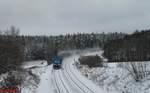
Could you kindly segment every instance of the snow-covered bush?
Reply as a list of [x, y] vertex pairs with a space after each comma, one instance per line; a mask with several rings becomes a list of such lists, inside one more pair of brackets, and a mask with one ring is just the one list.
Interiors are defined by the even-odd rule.
[[131, 75], [134, 79], [134, 80], [138, 82], [139, 81], [146, 77], [150, 74], [150, 70], [148, 68], [148, 64], [145, 62], [129, 62], [127, 63], [122, 63], [122, 67], [129, 71]]
[[102, 59], [100, 56], [96, 55], [97, 56], [81, 56], [79, 59], [80, 64], [82, 65], [86, 65], [90, 67], [102, 67], [103, 66]]

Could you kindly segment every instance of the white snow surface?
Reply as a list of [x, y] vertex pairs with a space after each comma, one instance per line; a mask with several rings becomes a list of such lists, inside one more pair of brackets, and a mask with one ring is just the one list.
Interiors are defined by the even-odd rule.
[[22, 64], [22, 68], [26, 69], [29, 68], [34, 67], [38, 67], [47, 66], [47, 61], [43, 60], [39, 60], [35, 61], [31, 61], [25, 62]]
[[[43, 63], [46, 65], [43, 65], [40, 63], [44, 61], [36, 61], [25, 64], [21, 67], [24, 67], [24, 69], [29, 69], [31, 68], [32, 72], [34, 74], [37, 76], [39, 76], [40, 81], [38, 85], [37, 83], [37, 87], [32, 86], [22, 86], [22, 93], [108, 93], [103, 90], [103, 89], [99, 87], [90, 80], [88, 79], [80, 73], [80, 72], [76, 67], [74, 63], [80, 56], [87, 53], [89, 55], [94, 55], [100, 52], [96, 51], [91, 50], [88, 52], [89, 51], [83, 52], [75, 52], [77, 53], [72, 52], [73, 54], [73, 55], [66, 57], [63, 61], [62, 69], [56, 70], [55, 71], [52, 67], [52, 65], [47, 65], [47, 63]], [[34, 68], [32, 68], [32, 67], [36, 67]], [[38, 63], [38, 68], [37, 66]], [[30, 64], [32, 65], [29, 65]]]
[[[128, 63], [124, 62], [122, 63], [105, 63], [105, 65], [104, 67], [100, 67], [90, 68], [87, 66], [83, 66], [83, 65], [79, 67], [80, 72], [90, 80], [91, 80], [96, 84], [101, 87], [107, 92], [105, 93], [150, 93], [150, 74], [146, 77], [141, 80], [142, 81], [136, 82], [131, 75], [128, 70], [121, 66], [121, 64], [128, 65]], [[144, 62], [139, 64], [144, 64], [146, 65], [144, 69], [146, 69], [147, 72], [150, 73], [150, 62]], [[134, 62], [137, 63], [139, 62]]]
[[[30, 69], [34, 75], [38, 76], [40, 81], [39, 84], [35, 85], [32, 84], [33, 80], [28, 80], [31, 81], [30, 83], [25, 86], [22, 86], [22, 92], [20, 93], [54, 93], [51, 91], [53, 91], [51, 82], [53, 81], [51, 81], [52, 75], [52, 65], [47, 65], [47, 61], [41, 60], [43, 61], [35, 61], [25, 62], [23, 66], [21, 66], [25, 69]], [[27, 77], [28, 79], [28, 76]]]

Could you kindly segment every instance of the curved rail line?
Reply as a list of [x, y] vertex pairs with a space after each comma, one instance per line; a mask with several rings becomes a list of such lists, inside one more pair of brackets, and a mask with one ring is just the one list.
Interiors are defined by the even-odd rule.
[[70, 64], [68, 65], [70, 66], [68, 66], [70, 70], [69, 70], [76, 79], [84, 86], [92, 93], [96, 93], [88, 87], [80, 80], [79, 79], [74, 73], [71, 69]]
[[88, 93], [86, 91], [77, 84], [71, 76], [68, 70], [67, 71], [67, 67], [65, 63], [66, 72], [73, 83], [84, 93]]
[[[73, 82], [73, 85], [71, 84], [72, 87], [76, 86], [77, 88], [80, 88], [80, 91], [82, 91], [83, 92], [82, 90], [81, 87], [78, 86], [78, 84], [76, 84], [76, 82], [72, 79], [72, 77], [70, 77], [70, 75], [68, 74], [68, 72], [65, 71], [66, 73], [63, 72], [63, 74], [62, 74], [66, 79], [69, 80], [69, 82]], [[86, 93], [85, 91], [84, 93]], [[70, 79], [69, 78], [70, 78]]]
[[56, 79], [55, 73], [54, 71], [54, 75], [53, 79], [55, 83], [58, 93], [61, 93], [61, 91], [58, 85], [58, 83]]
[[60, 78], [60, 80], [62, 84], [67, 92], [68, 93], [70, 93], [63, 81], [61, 76], [60, 75], [60, 70], [58, 74], [58, 75]]

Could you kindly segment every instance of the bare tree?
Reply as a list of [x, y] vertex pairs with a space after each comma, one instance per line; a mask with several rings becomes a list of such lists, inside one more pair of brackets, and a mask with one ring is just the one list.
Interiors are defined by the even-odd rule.
[[10, 29], [6, 30], [4, 33], [4, 35], [14, 36], [18, 36], [19, 34], [19, 29], [13, 26], [11, 26]]
[[131, 62], [127, 63], [123, 63], [123, 67], [129, 71], [131, 75], [134, 79], [134, 80], [138, 82], [139, 81], [149, 75], [149, 72], [147, 68], [147, 63], [143, 62]]

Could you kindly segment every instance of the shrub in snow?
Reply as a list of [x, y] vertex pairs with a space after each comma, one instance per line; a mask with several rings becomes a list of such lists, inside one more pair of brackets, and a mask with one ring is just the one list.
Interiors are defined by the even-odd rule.
[[134, 80], [138, 82], [139, 81], [144, 78], [150, 74], [149, 72], [150, 72], [147, 66], [147, 63], [143, 62], [130, 62], [126, 63], [123, 63], [123, 66], [121, 67], [123, 67], [130, 72], [131, 76], [135, 79]]
[[82, 65], [86, 65], [90, 67], [96, 67], [103, 66], [102, 59], [97, 55], [95, 56], [81, 56], [79, 59], [80, 64]]

